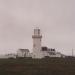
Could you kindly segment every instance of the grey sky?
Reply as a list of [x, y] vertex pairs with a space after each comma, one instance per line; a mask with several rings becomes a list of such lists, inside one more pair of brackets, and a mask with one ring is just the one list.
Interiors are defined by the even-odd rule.
[[51, 48], [55, 48], [60, 51], [67, 54], [70, 54], [72, 48], [75, 49], [75, 0], [0, 0], [0, 54], [5, 53], [12, 52], [16, 52], [18, 48], [29, 48], [31, 51], [32, 47], [32, 36], [33, 30], [35, 27], [39, 27], [41, 30], [43, 35], [42, 44], [42, 45], [47, 46]]

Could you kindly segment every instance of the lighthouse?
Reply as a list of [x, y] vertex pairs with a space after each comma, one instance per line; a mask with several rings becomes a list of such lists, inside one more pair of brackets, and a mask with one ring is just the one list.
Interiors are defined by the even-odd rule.
[[33, 58], [42, 58], [41, 49], [41, 42], [42, 36], [40, 32], [40, 29], [39, 28], [35, 28], [34, 30], [34, 34], [32, 35], [33, 41]]

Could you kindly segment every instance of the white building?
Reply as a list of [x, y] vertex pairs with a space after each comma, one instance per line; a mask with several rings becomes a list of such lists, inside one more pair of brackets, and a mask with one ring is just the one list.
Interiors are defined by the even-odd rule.
[[56, 50], [51, 48], [43, 47], [42, 46], [42, 51], [43, 57], [47, 57], [45, 56], [52, 57], [62, 57], [65, 56], [60, 53], [61, 52], [56, 52]]
[[56, 56], [56, 52], [55, 49], [50, 48], [52, 49], [50, 49], [46, 47], [42, 47], [42, 51], [43, 57], [47, 57], [45, 56], [51, 57], [55, 57]]
[[30, 57], [30, 53], [28, 49], [19, 49], [17, 53], [17, 57]]

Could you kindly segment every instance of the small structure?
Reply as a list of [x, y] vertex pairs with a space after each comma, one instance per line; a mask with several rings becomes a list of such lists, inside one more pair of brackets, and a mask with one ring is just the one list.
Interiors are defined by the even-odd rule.
[[30, 55], [29, 50], [27, 49], [19, 49], [17, 53], [17, 57], [29, 57]]
[[6, 54], [5, 57], [8, 58], [16, 58], [16, 54], [11, 54], [13, 53], [9, 54]]

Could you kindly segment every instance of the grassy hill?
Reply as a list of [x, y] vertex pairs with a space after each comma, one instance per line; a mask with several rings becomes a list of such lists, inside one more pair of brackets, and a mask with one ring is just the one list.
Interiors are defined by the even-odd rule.
[[16, 58], [18, 59], [0, 59], [0, 75], [75, 75], [75, 58], [50, 58], [38, 59], [24, 58], [20, 59]]

